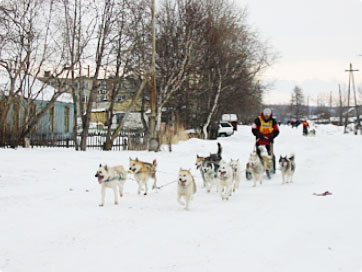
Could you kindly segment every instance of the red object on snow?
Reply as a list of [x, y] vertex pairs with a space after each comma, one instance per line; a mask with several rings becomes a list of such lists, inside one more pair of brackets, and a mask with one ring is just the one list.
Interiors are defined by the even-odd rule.
[[313, 193], [313, 195], [319, 196], [323, 196], [332, 195], [332, 193], [328, 191], [323, 192], [325, 193], [316, 194], [318, 193]]

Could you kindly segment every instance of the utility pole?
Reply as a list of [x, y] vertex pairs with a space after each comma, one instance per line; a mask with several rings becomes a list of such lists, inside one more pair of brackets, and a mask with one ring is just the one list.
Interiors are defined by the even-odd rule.
[[155, 0], [152, 0], [151, 14], [152, 18], [151, 22], [152, 30], [152, 65], [151, 70], [152, 68], [151, 85], [151, 109], [150, 128], [150, 132], [151, 136], [149, 140], [148, 149], [150, 151], [158, 151], [158, 146], [159, 146], [157, 137], [156, 124], [156, 105], [157, 101], [156, 96], [156, 77], [155, 58], [156, 52], [155, 31]]
[[345, 70], [345, 72], [349, 72], [349, 78], [348, 89], [347, 108], [347, 112], [345, 122], [345, 126], [344, 133], [347, 133], [347, 128], [349, 113], [349, 107], [350, 93], [350, 89], [351, 81], [352, 81], [354, 93], [355, 107], [356, 114], [357, 120], [356, 131], [358, 131], [360, 123], [359, 117], [359, 113], [358, 108], [356, 95], [354, 79], [353, 72], [357, 72], [360, 70], [353, 70], [352, 65], [352, 63], [350, 63], [350, 68], [349, 70]]
[[331, 120], [332, 114], [332, 91], [330, 91], [329, 107], [329, 120]]
[[342, 126], [343, 122], [343, 114], [342, 114], [343, 112], [342, 97], [340, 83], [339, 86], [339, 125]]
[[310, 117], [310, 111], [309, 100], [309, 96], [307, 96], [307, 112], [308, 120]]

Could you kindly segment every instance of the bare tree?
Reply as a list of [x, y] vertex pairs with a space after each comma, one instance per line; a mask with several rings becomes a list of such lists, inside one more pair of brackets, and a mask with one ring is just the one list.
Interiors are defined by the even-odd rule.
[[40, 86], [36, 78], [44, 68], [52, 69], [52, 62], [50, 61], [55, 55], [62, 56], [62, 51], [55, 51], [54, 38], [55, 33], [52, 30], [52, 22], [54, 4], [52, 0], [45, 1], [35, 0], [17, 0], [15, 1], [3, 1], [0, 10], [1, 38], [0, 43], [0, 65], [6, 72], [8, 79], [9, 85], [3, 88], [5, 100], [4, 100], [0, 118], [0, 129], [3, 140], [7, 133], [6, 130], [8, 114], [11, 107], [15, 107], [23, 113], [20, 127], [16, 126], [11, 135], [16, 135], [17, 143], [29, 135], [34, 127], [62, 93], [61, 91], [55, 92], [46, 105], [39, 111], [34, 112], [33, 102], [41, 97], [46, 84]]
[[305, 112], [304, 111], [305, 107], [304, 100], [304, 95], [302, 90], [299, 86], [295, 86], [292, 93], [290, 107], [291, 105], [291, 111], [294, 116], [299, 120], [303, 117]]
[[[77, 135], [78, 125], [78, 116], [86, 111], [84, 110], [85, 103], [84, 92], [78, 90], [74, 87], [78, 84], [82, 90], [84, 83], [84, 78], [82, 74], [83, 66], [83, 62], [86, 60], [87, 48], [93, 36], [96, 25], [96, 16], [89, 16], [92, 12], [92, 5], [86, 0], [73, 0], [75, 1], [62, 0], [59, 10], [59, 15], [65, 14], [60, 16], [59, 25], [62, 31], [62, 42], [57, 46], [64, 47], [65, 55], [63, 66], [68, 70], [67, 77], [70, 76], [70, 90], [72, 94], [74, 106], [73, 135], [73, 140], [75, 144], [75, 149], [79, 150], [79, 144]], [[59, 81], [59, 86], [64, 85], [64, 82]]]
[[[147, 36], [148, 29], [144, 27], [149, 20], [149, 16], [146, 3], [143, 0], [130, 2], [124, 1], [116, 7], [115, 19], [116, 23], [113, 24], [112, 35], [112, 48], [109, 56], [110, 60], [107, 65], [113, 70], [111, 82], [111, 96], [110, 103], [107, 114], [107, 122], [108, 126], [106, 140], [104, 150], [111, 150], [114, 139], [118, 136], [124, 124], [124, 121], [132, 107], [137, 101], [142, 93], [148, 78], [147, 63], [146, 59], [147, 51], [144, 41]], [[121, 121], [113, 131], [111, 126], [114, 115], [113, 110], [117, 97], [124, 88], [123, 83], [128, 80], [137, 81], [142, 81], [137, 92], [134, 96], [131, 104]]]
[[203, 38], [203, 42], [199, 43], [198, 52], [201, 56], [197, 70], [198, 72], [199, 91], [196, 95], [200, 97], [198, 101], [199, 116], [197, 117], [201, 122], [205, 139], [209, 137], [208, 132], [212, 123], [219, 120], [222, 113], [231, 109], [231, 104], [236, 104], [234, 101], [238, 98], [240, 99], [238, 105], [242, 105], [242, 98], [247, 99], [253, 97], [256, 101], [261, 102], [260, 96], [261, 88], [256, 89], [254, 88], [257, 77], [269, 66], [273, 59], [273, 55], [269, 53], [269, 48], [259, 39], [258, 35], [247, 27], [245, 10], [238, 10], [231, 6], [226, 5], [224, 1], [209, 0], [204, 3], [207, 13], [203, 26], [200, 30], [200, 34]]
[[[159, 31], [157, 39], [157, 65], [158, 73], [157, 84], [158, 88], [157, 105], [157, 130], [159, 132], [162, 114], [162, 109], [179, 90], [190, 76], [190, 69], [192, 62], [197, 61], [199, 56], [192, 54], [193, 48], [196, 43], [200, 42], [199, 38], [196, 34], [195, 30], [203, 19], [203, 16], [200, 17], [201, 2], [186, 0], [179, 0], [177, 1], [166, 1], [158, 15], [159, 21]], [[191, 55], [193, 59], [191, 60]]]

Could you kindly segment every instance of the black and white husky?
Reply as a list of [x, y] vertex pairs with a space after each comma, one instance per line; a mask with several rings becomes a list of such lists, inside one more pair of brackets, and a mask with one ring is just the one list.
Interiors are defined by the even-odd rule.
[[280, 156], [279, 160], [280, 170], [282, 174], [282, 184], [287, 183], [291, 183], [294, 181], [292, 180], [295, 170], [295, 154], [292, 153], [289, 157], [285, 156]]
[[208, 182], [210, 177], [205, 176], [205, 174], [204, 170], [209, 170], [211, 164], [214, 171], [215, 176], [216, 175], [219, 165], [220, 162], [222, 158], [221, 156], [222, 150], [221, 144], [217, 142], [218, 148], [218, 149], [217, 153], [210, 154], [208, 157], [202, 157], [197, 155], [196, 163], [195, 164], [197, 169], [201, 169], [200, 170], [204, 184], [204, 187], [207, 187]]
[[208, 193], [209, 192], [210, 192], [213, 186], [216, 185], [217, 185], [217, 178], [216, 176], [217, 174], [215, 170], [215, 164], [211, 163], [213, 162], [204, 161], [201, 167], [201, 171], [205, 187], [206, 187]]

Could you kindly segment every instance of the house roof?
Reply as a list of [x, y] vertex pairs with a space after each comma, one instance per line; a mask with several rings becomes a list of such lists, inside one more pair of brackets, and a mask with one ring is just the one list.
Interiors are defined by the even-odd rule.
[[[29, 98], [33, 100], [44, 101], [50, 101], [54, 94], [58, 90], [47, 84], [42, 82], [34, 77], [30, 75], [21, 75], [22, 78], [24, 78], [21, 95], [22, 95], [26, 98]], [[4, 92], [4, 95], [8, 95], [10, 83], [10, 79], [8, 73], [4, 70], [0, 70], [0, 92]], [[58, 102], [69, 103], [73, 103], [72, 95], [68, 93], [64, 93], [55, 100]], [[15, 85], [15, 89], [20, 88], [21, 83], [21, 79], [17, 78]]]

